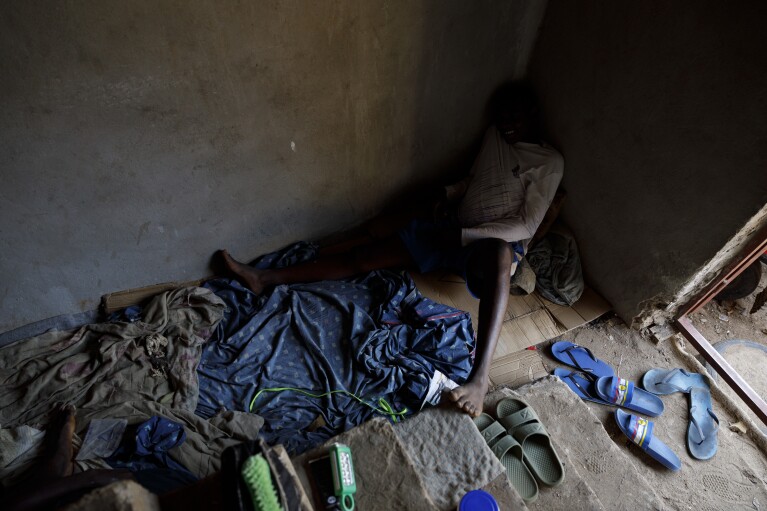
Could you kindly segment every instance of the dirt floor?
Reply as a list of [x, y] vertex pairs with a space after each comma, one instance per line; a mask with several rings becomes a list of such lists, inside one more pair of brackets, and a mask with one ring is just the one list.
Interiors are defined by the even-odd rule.
[[[722, 422], [718, 435], [719, 447], [716, 455], [708, 461], [695, 460], [687, 452], [686, 439], [689, 422], [689, 396], [680, 392], [662, 397], [666, 411], [655, 420], [656, 435], [678, 455], [682, 462], [682, 469], [678, 472], [670, 472], [628, 441], [615, 423], [612, 407], [587, 403], [601, 420], [608, 434], [622, 448], [629, 452], [634, 463], [670, 509], [714, 510], [719, 509], [744, 509], [767, 510], [767, 443], [764, 436], [754, 429], [760, 427], [744, 417], [742, 408], [728, 398], [729, 388], [712, 381], [714, 411]], [[630, 329], [616, 317], [599, 320], [539, 347], [543, 354], [549, 372], [559, 365], [549, 354], [548, 346], [557, 340], [568, 340], [589, 348], [595, 355], [611, 365], [619, 376], [638, 382], [647, 370], [657, 367], [668, 369], [678, 367], [694, 372], [705, 373], [705, 368], [695, 358], [695, 353], [681, 336], [675, 336], [661, 343], [643, 337], [638, 331]], [[720, 325], [721, 335], [753, 336], [753, 329], [734, 330], [737, 321], [750, 321], [754, 318], [733, 318], [739, 313], [734, 313], [720, 323], [729, 327], [730, 334]], [[706, 324], [713, 326], [720, 313], [727, 314], [717, 304], [703, 312], [707, 318]], [[593, 488], [596, 493], [610, 490]], [[615, 470], [626, 470], [628, 467], [614, 467]]]
[[[710, 302], [700, 311], [690, 316], [694, 325], [725, 358], [763, 399], [767, 400], [767, 303], [753, 313], [751, 311], [758, 294], [767, 287], [767, 265], [763, 265], [763, 274], [758, 288], [750, 295], [739, 300], [719, 302], [715, 300]], [[726, 393], [733, 399], [738, 399], [735, 393], [727, 385], [723, 384]], [[758, 422], [756, 415], [749, 410], [748, 414], [753, 420]], [[763, 425], [759, 426], [767, 433], [767, 426]]]

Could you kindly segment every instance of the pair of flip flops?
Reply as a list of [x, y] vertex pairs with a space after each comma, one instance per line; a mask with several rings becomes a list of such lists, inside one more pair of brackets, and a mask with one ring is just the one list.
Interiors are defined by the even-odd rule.
[[535, 502], [539, 493], [538, 482], [547, 486], [557, 486], [564, 481], [564, 467], [552, 444], [545, 428], [530, 405], [522, 399], [507, 397], [498, 402], [496, 409], [497, 420], [485, 412], [473, 420], [491, 449], [505, 467], [509, 480], [526, 503]]
[[571, 371], [561, 368], [555, 369], [554, 374], [567, 384], [578, 395], [583, 399], [601, 404], [616, 405], [652, 417], [656, 417], [662, 414], [664, 407], [662, 400], [655, 395], [639, 388], [632, 382], [616, 376], [612, 367], [595, 357], [591, 351], [585, 348], [568, 341], [559, 341], [552, 346], [552, 354], [558, 361], [576, 368], [579, 372]]
[[[567, 341], [561, 341], [552, 345], [552, 354], [558, 361], [576, 368], [579, 372], [558, 368], [553, 372], [582, 399], [606, 405], [614, 405], [654, 417], [661, 415], [664, 409], [663, 402], [654, 394], [638, 388], [634, 383], [616, 376], [612, 367], [600, 360], [588, 349]], [[676, 454], [664, 443], [654, 435], [654, 423], [644, 418], [616, 409], [615, 420], [622, 432], [633, 442], [664, 466], [675, 471], [681, 469], [681, 462]]]
[[642, 383], [643, 387], [654, 394], [666, 395], [678, 392], [689, 394], [690, 398], [690, 421], [687, 433], [687, 447], [692, 456], [701, 460], [707, 460], [714, 456], [718, 447], [718, 438], [719, 420], [713, 411], [712, 402], [709, 383], [702, 374], [688, 372], [680, 368], [670, 370], [660, 369], [652, 369], [643, 376]]

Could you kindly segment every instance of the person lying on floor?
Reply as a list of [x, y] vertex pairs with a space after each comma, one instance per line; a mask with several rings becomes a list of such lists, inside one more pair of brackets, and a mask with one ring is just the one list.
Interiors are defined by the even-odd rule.
[[226, 250], [219, 251], [228, 269], [247, 287], [256, 294], [273, 285], [340, 279], [375, 270], [395, 267], [415, 269], [423, 273], [440, 269], [451, 270], [464, 277], [470, 292], [480, 300], [475, 362], [469, 381], [447, 393], [447, 398], [472, 417], [482, 413], [483, 400], [488, 388], [490, 366], [501, 328], [509, 296], [510, 276], [553, 199], [563, 173], [564, 161], [559, 152], [540, 140], [537, 119], [538, 107], [533, 92], [523, 85], [511, 83], [498, 90], [492, 103], [494, 122], [486, 131], [481, 149], [468, 175], [457, 184], [421, 195], [415, 203], [398, 207], [395, 213], [380, 217], [368, 223], [366, 235], [343, 246], [343, 250], [324, 250], [315, 261], [281, 269], [255, 269], [232, 258]]

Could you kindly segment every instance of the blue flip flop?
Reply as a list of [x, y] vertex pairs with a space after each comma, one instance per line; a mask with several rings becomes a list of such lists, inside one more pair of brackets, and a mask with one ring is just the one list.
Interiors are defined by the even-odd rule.
[[606, 405], [612, 405], [612, 403], [607, 402], [599, 398], [594, 389], [594, 382], [589, 379], [589, 375], [575, 371], [571, 371], [563, 368], [556, 368], [552, 373], [565, 383], [577, 395], [584, 400]]
[[635, 411], [653, 417], [661, 415], [664, 409], [663, 401], [655, 395], [636, 387], [634, 383], [618, 377], [613, 376], [611, 377], [601, 377], [595, 382], [594, 387], [598, 396], [603, 400], [615, 405]]
[[647, 391], [657, 395], [665, 395], [677, 392], [690, 393], [691, 389], [695, 387], [710, 389], [707, 379], [704, 375], [697, 373], [691, 373], [679, 368], [669, 370], [657, 368], [654, 368], [646, 372], [642, 379], [642, 385]]
[[594, 379], [605, 376], [614, 376], [614, 370], [606, 363], [596, 358], [589, 349], [578, 345], [568, 341], [560, 341], [551, 345], [551, 352], [553, 357], [562, 363], [576, 368], [580, 371], [588, 375], [592, 375]]
[[690, 454], [697, 459], [704, 460], [710, 459], [716, 453], [718, 445], [717, 434], [719, 427], [719, 420], [713, 412], [710, 392], [708, 388], [692, 388], [690, 395], [691, 404], [690, 413], [690, 423], [688, 427], [687, 438], [687, 443]]
[[668, 468], [674, 471], [678, 471], [681, 467], [681, 462], [677, 455], [664, 443], [654, 436], [654, 423], [638, 416], [624, 412], [619, 409], [615, 411], [615, 418], [619, 428], [629, 439], [645, 451], [653, 458]]

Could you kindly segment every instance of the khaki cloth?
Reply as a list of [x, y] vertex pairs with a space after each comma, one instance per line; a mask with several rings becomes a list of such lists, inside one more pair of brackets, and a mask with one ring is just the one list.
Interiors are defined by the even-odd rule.
[[131, 424], [143, 422], [155, 414], [184, 424], [187, 435], [185, 444], [170, 452], [171, 456], [200, 477], [218, 470], [220, 453], [226, 447], [255, 437], [264, 421], [260, 417], [235, 411], [207, 420], [195, 415], [199, 390], [196, 370], [200, 359], [202, 346], [210, 337], [224, 313], [225, 304], [209, 290], [197, 287], [177, 289], [157, 295], [143, 310], [142, 320], [134, 323], [102, 323], [87, 325], [77, 330], [52, 332], [17, 342], [0, 350], [0, 425], [5, 428], [26, 425], [44, 427], [56, 403], [71, 403], [77, 407], [77, 431], [82, 437], [91, 419], [124, 418]]

